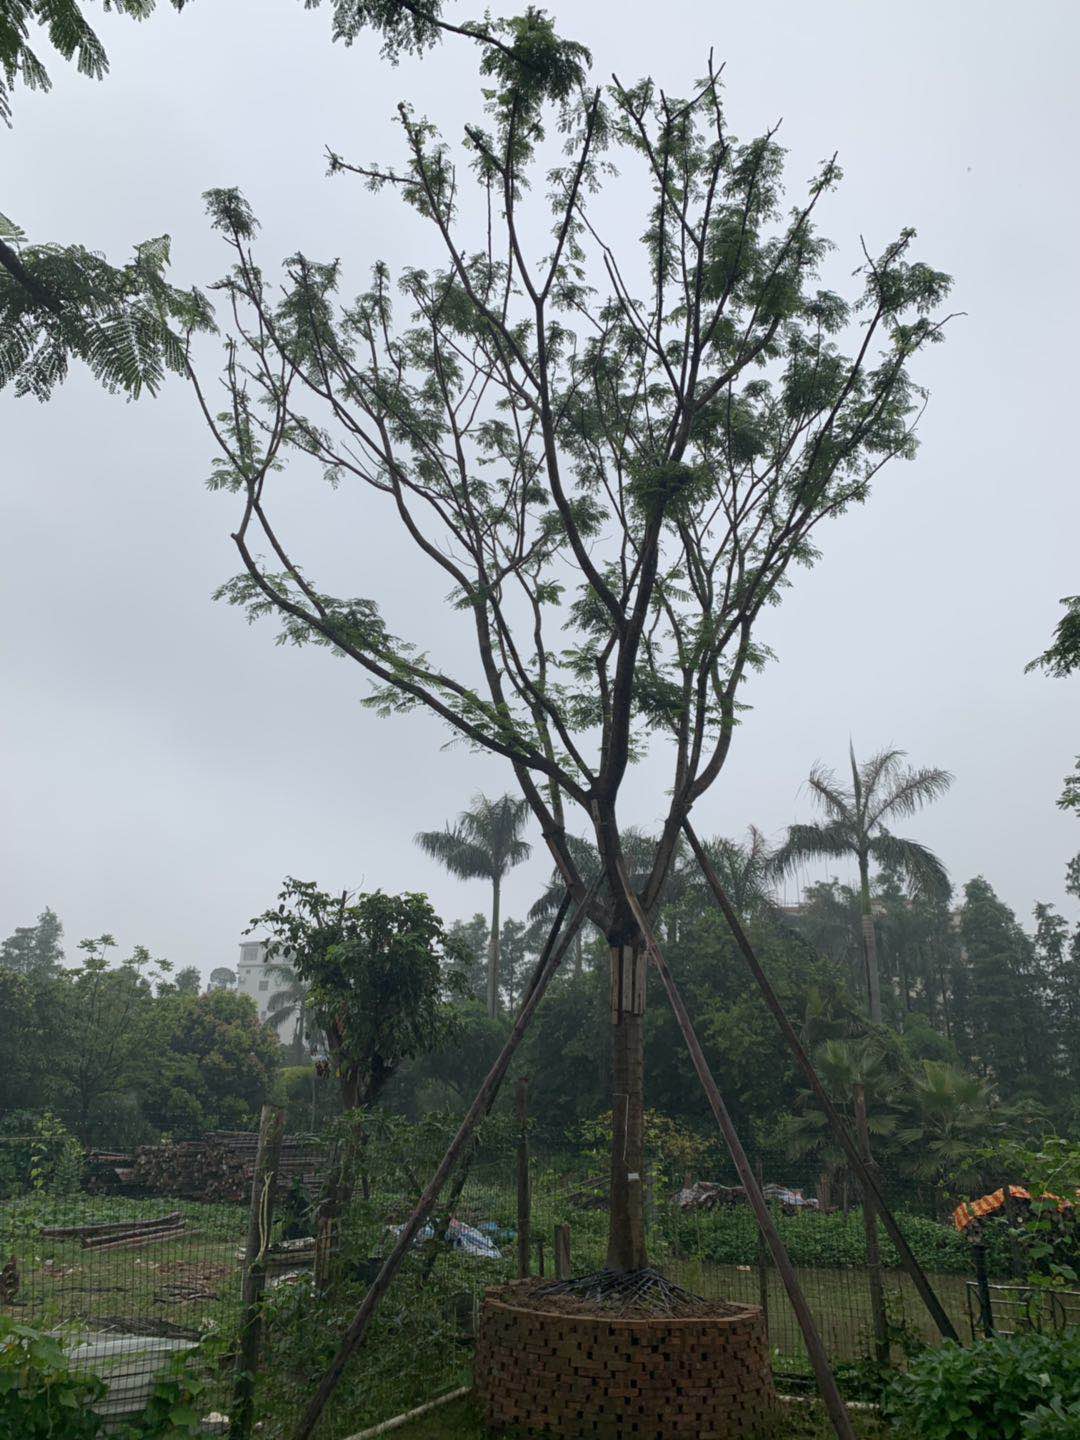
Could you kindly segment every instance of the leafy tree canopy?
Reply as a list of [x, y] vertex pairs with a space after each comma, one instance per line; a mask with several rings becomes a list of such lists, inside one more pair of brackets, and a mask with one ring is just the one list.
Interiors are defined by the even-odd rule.
[[447, 994], [458, 970], [456, 947], [424, 895], [389, 896], [379, 891], [334, 897], [307, 882], [288, 877], [282, 886], [278, 907], [254, 918], [250, 925], [269, 934], [268, 955], [284, 957], [309, 988], [307, 1005], [326, 1037], [347, 1110], [374, 1104], [402, 1061], [434, 1049], [447, 1038], [454, 1021]]

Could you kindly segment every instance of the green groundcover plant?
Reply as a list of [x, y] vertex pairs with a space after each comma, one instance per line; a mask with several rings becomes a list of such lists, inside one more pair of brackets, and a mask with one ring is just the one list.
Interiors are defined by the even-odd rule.
[[[114, 1440], [184, 1440], [202, 1433], [200, 1399], [206, 1383], [198, 1373], [204, 1366], [191, 1358], [195, 1351], [166, 1365], [156, 1379], [147, 1405], [141, 1416], [106, 1431], [106, 1422], [94, 1409], [107, 1395], [107, 1386], [100, 1377], [82, 1370], [74, 1371], [58, 1337], [0, 1316], [0, 1437], [22, 1440], [98, 1440], [107, 1433]], [[200, 1348], [202, 1361], [221, 1346], [215, 1335]]]
[[[777, 1216], [777, 1224], [793, 1262], [801, 1267], [831, 1268], [866, 1265], [866, 1240], [861, 1210], [856, 1209], [846, 1214], [807, 1214]], [[710, 1212], [671, 1213], [663, 1222], [676, 1249], [719, 1264], [754, 1264], [757, 1252], [757, 1228], [752, 1212], [745, 1205]], [[972, 1275], [971, 1244], [951, 1226], [926, 1217], [907, 1214], [899, 1216], [899, 1224], [921, 1264], [934, 1273]], [[1005, 1274], [1008, 1260], [1004, 1233], [987, 1234], [990, 1269]], [[900, 1260], [890, 1240], [883, 1234], [879, 1237], [884, 1265], [897, 1268]]]
[[1028, 1334], [1016, 1337], [988, 1339], [966, 1348], [952, 1343], [924, 1351], [894, 1383], [886, 1395], [886, 1411], [905, 1433], [927, 1440], [1080, 1440], [1080, 1331], [1057, 1335]]

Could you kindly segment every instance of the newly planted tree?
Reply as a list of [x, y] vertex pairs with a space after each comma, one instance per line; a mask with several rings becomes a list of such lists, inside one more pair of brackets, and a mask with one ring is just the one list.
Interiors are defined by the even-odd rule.
[[913, 769], [902, 766], [904, 751], [885, 749], [860, 766], [850, 749], [851, 788], [844, 788], [834, 773], [818, 763], [812, 770], [808, 781], [813, 797], [827, 817], [822, 823], [791, 825], [785, 842], [772, 858], [773, 873], [786, 875], [808, 860], [827, 858], [855, 858], [858, 864], [868, 1007], [873, 1023], [882, 1022], [880, 979], [870, 881], [872, 862], [905, 876], [911, 895], [941, 898], [949, 893], [949, 882], [943, 865], [929, 849], [915, 840], [898, 837], [889, 830], [887, 822], [912, 815], [947, 791], [952, 781], [951, 773], [938, 768]]
[[486, 996], [489, 1016], [497, 1016], [499, 1007], [501, 920], [501, 885], [509, 870], [527, 859], [531, 853], [531, 846], [520, 838], [530, 812], [527, 801], [507, 794], [493, 801], [477, 794], [470, 809], [462, 813], [455, 825], [447, 825], [442, 831], [425, 831], [417, 834], [416, 841], [425, 852], [440, 861], [450, 873], [464, 879], [482, 878], [490, 882], [492, 889], [492, 905], [488, 949]]
[[[341, 301], [342, 264], [296, 253], [273, 279], [256, 258], [256, 218], [238, 190], [209, 192], [210, 216], [233, 253], [224, 286], [233, 314], [225, 365], [223, 408], [195, 381], [219, 450], [211, 483], [239, 498], [234, 538], [243, 568], [221, 593], [252, 616], [276, 615], [290, 641], [320, 643], [355, 662], [375, 685], [369, 702], [385, 714], [426, 708], [458, 738], [507, 760], [571, 896], [580, 903], [589, 891], [569, 837], [574, 816], [591, 826], [605, 882], [587, 901], [610, 946], [614, 1124], [608, 1265], [617, 1271], [644, 1267], [643, 1162], [645, 955], [642, 926], [620, 876], [626, 782], [634, 759], [658, 738], [669, 743], [670, 765], [663, 822], [635, 891], [643, 916], [655, 913], [687, 813], [715, 781], [730, 751], [744, 679], [766, 659], [753, 628], [798, 565], [811, 562], [820, 525], [864, 498], [887, 460], [914, 453], [913, 423], [922, 402], [908, 362], [939, 335], [947, 277], [912, 257], [913, 231], [863, 254], [856, 293], [847, 299], [822, 285], [817, 210], [840, 174], [828, 160], [794, 208], [782, 198], [783, 153], [774, 130], [741, 142], [729, 131], [714, 67], [685, 99], [667, 96], [650, 80], [592, 88], [584, 49], [559, 39], [539, 11], [486, 26], [480, 39], [487, 111], [455, 152], [430, 123], [402, 105], [403, 160], [395, 167], [332, 161], [377, 190], [392, 188], [430, 230], [439, 258], [395, 276], [381, 263], [357, 299]], [[455, 603], [465, 639], [442, 657], [397, 631], [372, 597], [333, 595], [318, 578], [319, 557], [298, 551], [279, 523], [274, 487], [284, 466], [309, 461], [386, 512]], [[617, 162], [640, 223], [609, 205]], [[612, 240], [628, 231], [643, 238], [620, 257]], [[354, 6], [358, 25], [382, 7]], [[462, 201], [471, 183], [480, 205]]]

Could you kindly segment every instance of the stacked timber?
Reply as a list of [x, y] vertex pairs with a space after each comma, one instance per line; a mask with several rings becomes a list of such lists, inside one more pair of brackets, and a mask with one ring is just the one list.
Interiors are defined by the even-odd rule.
[[[86, 1162], [84, 1187], [93, 1193], [154, 1194], [206, 1201], [240, 1202], [248, 1199], [257, 1146], [257, 1132], [211, 1132], [201, 1139], [140, 1146], [133, 1154], [90, 1151]], [[304, 1137], [286, 1137], [282, 1142], [278, 1176], [279, 1194], [289, 1190], [297, 1180], [312, 1199], [318, 1197], [326, 1164], [326, 1150], [320, 1142]]]
[[183, 1232], [186, 1222], [180, 1211], [174, 1211], [164, 1216], [144, 1219], [70, 1226], [43, 1227], [40, 1232], [41, 1238], [56, 1239], [79, 1239], [83, 1249], [98, 1251], [133, 1247], [150, 1243], [159, 1243], [173, 1238]]
[[85, 1156], [83, 1171], [83, 1188], [90, 1194], [131, 1194], [137, 1191], [134, 1168], [135, 1158], [133, 1153], [91, 1150]]

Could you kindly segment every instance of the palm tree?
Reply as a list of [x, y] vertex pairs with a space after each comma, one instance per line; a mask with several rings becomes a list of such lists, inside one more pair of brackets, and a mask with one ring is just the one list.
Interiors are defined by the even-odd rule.
[[490, 1016], [498, 1015], [499, 1002], [501, 884], [509, 870], [526, 860], [531, 853], [531, 846], [520, 838], [530, 813], [528, 802], [508, 794], [493, 801], [479, 793], [474, 797], [471, 808], [462, 813], [454, 826], [447, 824], [443, 830], [419, 832], [414, 839], [426, 853], [439, 860], [450, 873], [464, 879], [484, 878], [492, 885], [492, 912], [488, 954], [487, 1007]]
[[834, 772], [816, 762], [809, 777], [810, 790], [826, 817], [821, 824], [797, 824], [790, 827], [786, 841], [771, 859], [775, 874], [789, 874], [802, 862], [823, 857], [838, 858], [854, 855], [858, 862], [866, 979], [870, 1017], [875, 1024], [881, 1021], [880, 981], [870, 887], [870, 863], [890, 867], [905, 879], [911, 896], [947, 897], [950, 887], [944, 866], [930, 850], [916, 841], [895, 836], [886, 826], [886, 820], [911, 815], [947, 791], [954, 776], [939, 768], [910, 769], [902, 764], [906, 752], [886, 748], [860, 766], [850, 748], [851, 789], [842, 788]]
[[[869, 1135], [880, 1140], [893, 1136], [898, 1120], [893, 1111], [899, 1097], [900, 1081], [880, 1045], [872, 1038], [828, 1038], [815, 1050], [815, 1066], [832, 1099], [842, 1111], [854, 1115], [856, 1088], [861, 1088], [867, 1106]], [[820, 1171], [819, 1196], [823, 1206], [832, 1205], [838, 1180], [842, 1185], [843, 1209], [847, 1209], [850, 1176], [845, 1155], [816, 1100], [808, 1090], [799, 1091], [796, 1111], [785, 1116], [778, 1127], [777, 1138], [792, 1160], [816, 1160]]]
[[[753, 825], [749, 825], [745, 842], [719, 837], [704, 842], [703, 846], [736, 912], [745, 918], [761, 911], [775, 911], [775, 902], [771, 893], [772, 861], [764, 835]], [[692, 868], [689, 872], [694, 884], [699, 884], [699, 876]]]
[[265, 1023], [280, 1033], [281, 1027], [293, 1020], [291, 1043], [294, 1049], [302, 1052], [306, 1040], [309, 1036], [309, 1018], [306, 1005], [309, 986], [296, 973], [290, 964], [283, 961], [266, 961], [265, 966], [266, 972], [281, 987], [269, 994]]

